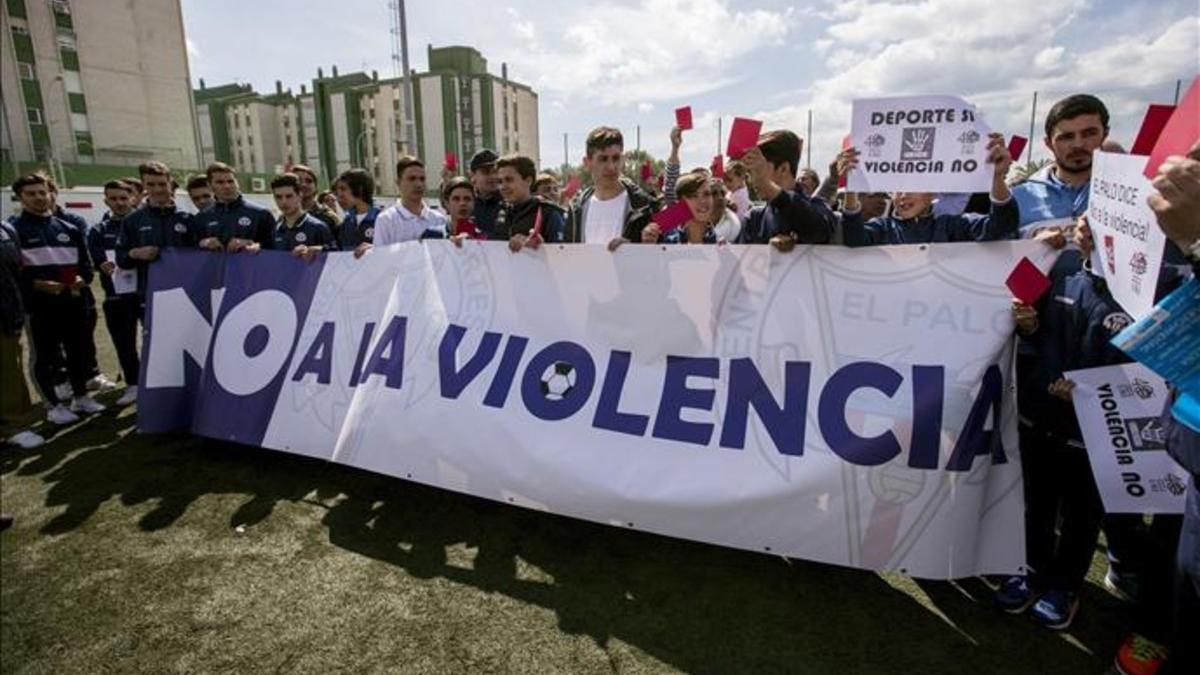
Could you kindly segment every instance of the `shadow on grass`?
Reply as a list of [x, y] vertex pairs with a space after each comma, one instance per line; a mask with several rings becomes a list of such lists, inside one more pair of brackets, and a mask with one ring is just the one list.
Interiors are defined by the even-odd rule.
[[[603, 648], [618, 639], [676, 668], [693, 672], [853, 671], [858, 672], [1096, 672], [1106, 666], [1120, 637], [1121, 608], [1106, 594], [1089, 585], [1079, 619], [1067, 638], [1034, 626], [1027, 618], [1002, 615], [990, 606], [990, 592], [979, 581], [910, 583], [865, 572], [700, 544], [530, 511], [311, 459], [184, 436], [143, 436], [132, 433], [133, 417], [104, 417], [70, 430], [38, 450], [6, 452], [0, 462], [0, 474], [39, 476], [50, 485], [45, 505], [65, 508], [40, 530], [44, 535], [63, 535], [83, 525], [106, 501], [116, 498], [126, 505], [155, 504], [136, 524], [147, 532], [171, 526], [204, 494], [244, 494], [249, 498], [230, 514], [229, 525], [253, 525], [268, 519], [279, 502], [302, 502], [325, 510], [322, 522], [333, 545], [401, 568], [416, 578], [442, 578], [552, 610], [563, 632], [588, 636]], [[471, 568], [447, 560], [447, 546], [476, 550]]]

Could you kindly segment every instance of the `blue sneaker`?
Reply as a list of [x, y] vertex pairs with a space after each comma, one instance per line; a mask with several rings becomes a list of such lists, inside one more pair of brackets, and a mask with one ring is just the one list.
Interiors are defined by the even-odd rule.
[[995, 602], [1003, 611], [1013, 614], [1020, 614], [1027, 610], [1038, 599], [1038, 595], [1029, 584], [1027, 575], [1013, 575], [1003, 581], [994, 596]]
[[1071, 624], [1078, 610], [1079, 600], [1077, 593], [1060, 590], [1051, 590], [1046, 593], [1034, 605], [1031, 613], [1034, 619], [1043, 626], [1053, 630], [1063, 630]]

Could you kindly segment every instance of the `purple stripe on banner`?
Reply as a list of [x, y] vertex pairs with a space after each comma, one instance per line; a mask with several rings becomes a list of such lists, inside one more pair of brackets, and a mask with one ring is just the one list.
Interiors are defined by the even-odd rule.
[[202, 390], [192, 429], [197, 434], [250, 445], [261, 445], [294, 355], [296, 341], [302, 330], [323, 270], [325, 257], [320, 255], [311, 263], [282, 252], [264, 251], [256, 255], [243, 253], [226, 255], [225, 289], [202, 382]]
[[[155, 350], [154, 335], [159, 330], [165, 332], [162, 349], [177, 349], [176, 338], [170, 331], [178, 326], [181, 306], [197, 323], [210, 325], [213, 318], [212, 303], [213, 291], [222, 287], [224, 258], [222, 254], [167, 248], [162, 251], [160, 259], [148, 266], [143, 342], [142, 367], [139, 378], [138, 429], [146, 433], [182, 432], [191, 428], [195, 403], [199, 395], [203, 363], [184, 350], [160, 356]], [[158, 325], [155, 329], [156, 296], [163, 301]], [[201, 333], [199, 344], [201, 351], [207, 348], [207, 339]]]

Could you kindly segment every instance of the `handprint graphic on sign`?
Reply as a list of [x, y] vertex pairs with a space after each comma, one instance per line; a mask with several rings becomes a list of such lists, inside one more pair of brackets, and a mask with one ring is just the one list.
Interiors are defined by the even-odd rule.
[[911, 127], [903, 130], [902, 139], [901, 160], [927, 160], [932, 158], [935, 134], [935, 127]]

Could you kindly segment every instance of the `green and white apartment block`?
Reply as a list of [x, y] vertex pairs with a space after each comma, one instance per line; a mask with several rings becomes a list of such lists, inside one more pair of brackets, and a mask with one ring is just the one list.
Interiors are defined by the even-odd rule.
[[103, 173], [102, 166], [127, 167], [154, 158], [182, 167], [198, 167], [197, 137], [182, 17], [178, 0], [124, 0], [120, 2], [89, 0], [3, 0], [0, 11], [0, 85], [3, 91], [0, 119], [0, 153], [6, 174], [32, 166], [77, 167], [79, 173]]
[[[194, 93], [202, 163], [221, 160], [246, 173], [271, 174], [299, 162], [310, 166], [322, 175], [322, 183], [348, 168], [363, 167], [373, 172], [382, 195], [395, 194], [395, 159], [411, 153], [426, 161], [430, 190], [438, 188], [442, 163], [448, 153], [455, 153], [462, 166], [478, 149], [491, 148], [502, 154], [518, 151], [539, 160], [537, 95], [530, 86], [509, 80], [506, 65], [502, 65], [499, 77], [488, 72], [486, 60], [474, 48], [459, 46], [427, 48], [429, 71], [411, 73], [413, 120], [404, 120], [404, 83], [402, 78], [380, 79], [376, 73], [339, 73], [335, 65], [327, 75], [321, 68], [310, 85], [301, 85], [298, 94], [277, 82], [273, 94], [255, 93], [249, 85], [233, 84], [210, 87], [203, 84]], [[416, 147], [407, 147], [407, 124], [412, 123]]]

